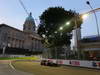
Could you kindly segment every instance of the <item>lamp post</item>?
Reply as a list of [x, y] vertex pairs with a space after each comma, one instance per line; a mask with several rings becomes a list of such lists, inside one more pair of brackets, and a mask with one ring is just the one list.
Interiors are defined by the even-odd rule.
[[[99, 28], [97, 16], [94, 10], [93, 14], [94, 13], [96, 24], [97, 28], [97, 32], [98, 36], [100, 35], [99, 32]], [[93, 10], [93, 8], [90, 3], [91, 2], [87, 1], [86, 4], [90, 6], [89, 7]]]
[[[59, 29], [61, 32], [64, 28], [65, 27], [71, 26], [70, 25], [71, 22], [69, 21], [67, 21], [63, 27], [62, 25]], [[64, 52], [65, 56], [65, 61], [67, 58], [67, 51], [66, 51], [68, 47], [64, 46], [65, 50], [65, 54]], [[68, 33], [66, 34], [70, 36], [70, 34]]]

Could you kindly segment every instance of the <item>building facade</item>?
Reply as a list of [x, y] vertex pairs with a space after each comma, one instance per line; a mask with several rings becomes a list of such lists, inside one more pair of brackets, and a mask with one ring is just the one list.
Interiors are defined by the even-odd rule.
[[81, 38], [80, 44], [80, 48], [83, 53], [83, 55], [86, 59], [95, 60], [100, 60], [100, 37], [96, 36], [89, 36], [87, 37], [86, 37], [82, 39]]
[[28, 17], [26, 19], [23, 25], [23, 30], [20, 30], [9, 26], [5, 24], [0, 24], [0, 49], [4, 49], [2, 48], [6, 46], [8, 47], [17, 48], [27, 49], [31, 51], [42, 51], [43, 50], [43, 46], [41, 42], [41, 37], [37, 34], [35, 29], [36, 29], [35, 23], [31, 13], [30, 13]]
[[81, 28], [76, 28], [78, 29], [73, 30], [73, 35], [74, 45], [73, 50], [76, 51], [77, 51], [79, 57], [85, 59], [90, 60], [88, 59], [93, 60], [100, 60], [100, 36], [95, 35], [87, 36], [83, 38], [81, 38]]

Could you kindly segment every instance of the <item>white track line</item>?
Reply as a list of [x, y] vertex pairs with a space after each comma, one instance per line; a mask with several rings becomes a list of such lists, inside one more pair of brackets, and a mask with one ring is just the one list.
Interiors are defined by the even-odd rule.
[[16, 70], [14, 66], [13, 67], [12, 62], [11, 60], [9, 64], [10, 66], [13, 70]]

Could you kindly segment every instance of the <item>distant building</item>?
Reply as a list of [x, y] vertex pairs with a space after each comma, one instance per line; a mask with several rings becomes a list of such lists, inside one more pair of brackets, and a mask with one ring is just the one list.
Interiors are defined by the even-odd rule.
[[81, 39], [80, 43], [80, 47], [81, 53], [82, 51], [84, 56], [87, 60], [88, 59], [100, 60], [100, 37], [96, 36], [89, 36], [87, 37], [83, 37], [85, 38]]
[[42, 51], [43, 49], [43, 47], [41, 43], [41, 37], [37, 34], [35, 29], [36, 29], [35, 23], [31, 13], [30, 13], [28, 17], [26, 19], [23, 26], [23, 31], [9, 26], [5, 24], [0, 24], [0, 49], [3, 49], [4, 46], [6, 46], [14, 48], [18, 48], [27, 49], [31, 51]]
[[78, 29], [73, 30], [73, 41], [74, 39], [73, 46], [73, 50], [79, 52], [80, 52], [80, 54], [83, 58], [88, 59], [89, 59], [92, 60], [90, 59], [94, 60], [92, 59], [100, 60], [100, 36], [93, 35], [91, 36], [87, 36], [83, 38], [81, 38], [81, 28], [76, 28]]

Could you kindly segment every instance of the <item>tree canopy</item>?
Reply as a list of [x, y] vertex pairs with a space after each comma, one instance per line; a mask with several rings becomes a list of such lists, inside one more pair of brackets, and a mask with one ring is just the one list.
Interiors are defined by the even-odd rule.
[[[66, 45], [70, 45], [70, 41], [72, 34], [71, 36], [71, 32], [74, 28], [76, 24], [74, 23], [77, 22], [77, 27], [80, 27], [82, 23], [82, 19], [80, 18], [79, 14], [74, 11], [70, 10], [68, 11], [61, 7], [51, 7], [49, 8], [48, 9], [44, 11], [40, 17], [40, 22], [38, 30], [38, 34], [44, 38], [43, 43], [47, 43], [45, 44], [49, 46], [49, 47], [52, 46], [59, 46]], [[65, 24], [68, 22], [69, 22], [69, 24]]]

